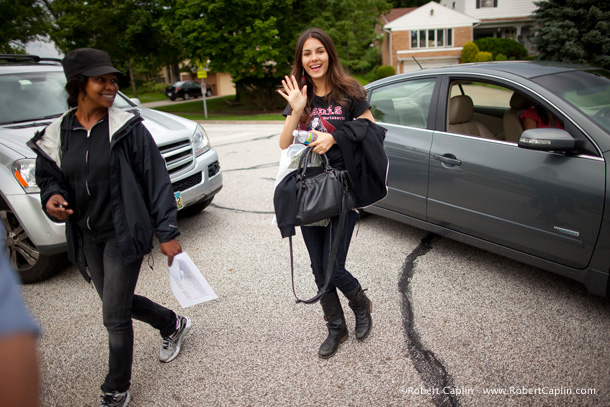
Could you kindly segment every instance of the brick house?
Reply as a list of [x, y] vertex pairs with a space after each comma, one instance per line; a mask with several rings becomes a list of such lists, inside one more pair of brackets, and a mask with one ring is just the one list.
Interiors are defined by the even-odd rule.
[[432, 1], [418, 8], [401, 8], [395, 9], [382, 17], [384, 39], [382, 43], [382, 65], [393, 65], [397, 73], [401, 73], [420, 69], [419, 64], [423, 67], [445, 66], [458, 63], [464, 44], [473, 40], [473, 26], [481, 21], [453, 9]]
[[531, 40], [535, 23], [531, 15], [538, 8], [534, 3], [535, 0], [512, 0], [508, 1], [490, 0], [440, 0], [440, 4], [480, 20], [481, 22], [474, 29], [474, 40], [486, 37], [509, 38], [515, 40], [524, 46], [530, 54], [534, 53], [533, 46]]

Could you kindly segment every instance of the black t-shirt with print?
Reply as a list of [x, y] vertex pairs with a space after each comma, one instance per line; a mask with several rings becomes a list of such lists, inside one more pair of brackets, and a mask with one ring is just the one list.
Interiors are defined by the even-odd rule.
[[[311, 113], [308, 122], [300, 125], [300, 129], [307, 130], [316, 130], [331, 133], [340, 127], [347, 121], [353, 120], [360, 116], [371, 107], [366, 100], [360, 99], [351, 99], [347, 109], [341, 105], [332, 100], [317, 96], [315, 96], [311, 107]], [[326, 154], [332, 166], [338, 169], [344, 169], [344, 161], [339, 146], [335, 144], [331, 148]], [[283, 112], [284, 117], [289, 115], [293, 112], [289, 104]]]

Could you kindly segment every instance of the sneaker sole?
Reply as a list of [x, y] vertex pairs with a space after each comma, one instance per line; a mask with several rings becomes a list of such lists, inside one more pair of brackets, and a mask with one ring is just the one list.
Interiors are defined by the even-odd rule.
[[168, 363], [175, 359], [179, 354], [181, 350], [181, 343], [183, 339], [188, 333], [190, 330], [192, 324], [190, 318], [186, 317], [185, 317], [187, 320], [187, 324], [184, 329], [182, 334], [179, 339], [177, 344], [176, 351], [171, 357], [166, 360], [161, 360], [161, 362], [166, 363]]

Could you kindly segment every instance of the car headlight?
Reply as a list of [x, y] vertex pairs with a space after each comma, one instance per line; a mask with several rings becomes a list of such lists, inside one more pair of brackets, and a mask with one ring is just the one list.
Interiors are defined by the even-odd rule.
[[16, 180], [22, 187], [26, 193], [38, 193], [40, 192], [39, 188], [36, 183], [35, 176], [35, 159], [29, 158], [25, 159], [21, 159], [14, 162], [12, 166], [12, 173]]
[[196, 156], [198, 156], [210, 150], [210, 145], [209, 140], [205, 131], [202, 127], [198, 124], [192, 137], [192, 142], [194, 151]]

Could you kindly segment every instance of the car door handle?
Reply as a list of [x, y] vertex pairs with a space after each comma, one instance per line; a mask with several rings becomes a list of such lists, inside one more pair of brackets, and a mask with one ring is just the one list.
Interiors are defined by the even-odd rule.
[[461, 160], [456, 159], [456, 157], [451, 154], [439, 155], [441, 154], [433, 154], [433, 158], [446, 164], [454, 166], [460, 166], [462, 162]]

